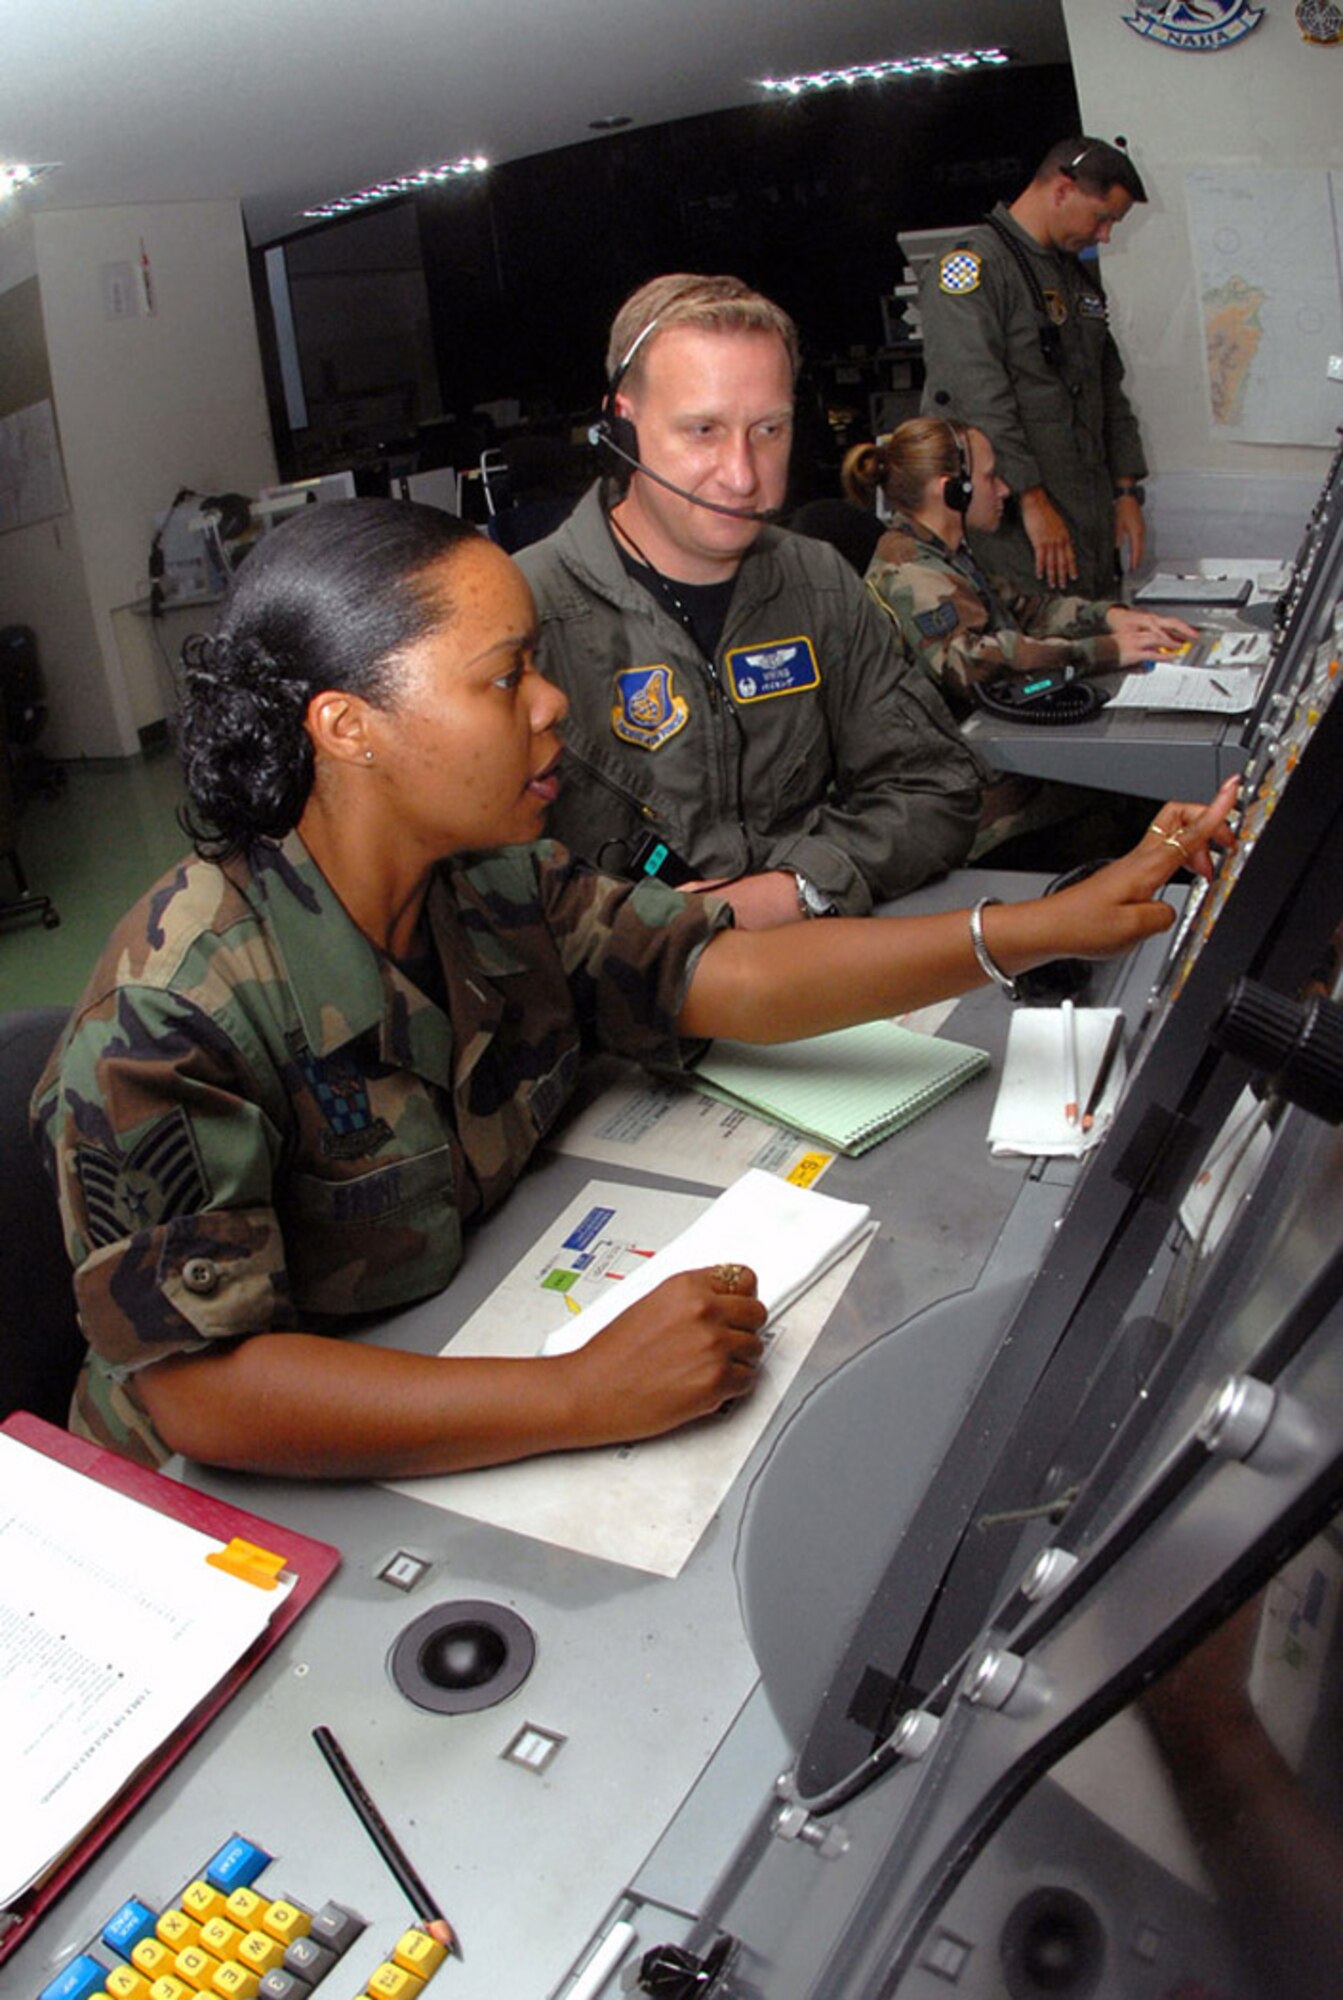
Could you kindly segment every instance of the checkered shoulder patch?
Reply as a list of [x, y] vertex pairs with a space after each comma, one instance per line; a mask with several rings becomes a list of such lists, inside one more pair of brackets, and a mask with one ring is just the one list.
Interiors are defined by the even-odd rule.
[[948, 295], [964, 295], [976, 291], [981, 283], [982, 259], [978, 252], [967, 248], [959, 248], [943, 255], [939, 265], [939, 290]]

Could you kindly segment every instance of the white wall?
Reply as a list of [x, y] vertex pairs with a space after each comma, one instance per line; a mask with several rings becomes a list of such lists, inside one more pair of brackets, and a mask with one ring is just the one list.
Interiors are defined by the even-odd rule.
[[[61, 710], [60, 738], [48, 746], [63, 755], [129, 755], [137, 751], [148, 691], [128, 684], [112, 621], [113, 610], [145, 595], [154, 514], [167, 508], [179, 488], [254, 493], [276, 475], [239, 210], [234, 202], [210, 202], [43, 212], [35, 220], [36, 254], [53, 394], [98, 651], [86, 685], [73, 689], [46, 663], [53, 708]], [[142, 246], [149, 256], [156, 311], [129, 318], [108, 318], [104, 305], [103, 266], [138, 264]]]
[[[1102, 255], [1107, 292], [1153, 472], [1236, 473], [1256, 480], [1271, 475], [1305, 475], [1318, 490], [1333, 441], [1314, 447], [1247, 444], [1214, 436], [1205, 384], [1202, 328], [1186, 211], [1184, 177], [1188, 168], [1220, 165], [1323, 168], [1343, 166], [1343, 47], [1313, 47], [1300, 38], [1288, 0], [1268, 6], [1260, 26], [1239, 43], [1217, 53], [1176, 52], [1144, 39], [1125, 26], [1123, 0], [1062, 0], [1085, 132], [1107, 139], [1123, 133], [1146, 184], [1149, 202], [1131, 214]], [[1321, 241], [1320, 258], [1334, 262], [1334, 245]], [[1337, 423], [1343, 424], [1343, 387], [1339, 386]]]

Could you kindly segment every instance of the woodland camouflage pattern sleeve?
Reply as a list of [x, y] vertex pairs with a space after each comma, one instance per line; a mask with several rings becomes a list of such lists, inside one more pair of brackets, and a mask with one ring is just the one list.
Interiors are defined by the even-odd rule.
[[[1118, 665], [1119, 645], [1103, 626], [1104, 606], [1092, 607], [1080, 599], [1015, 598], [1005, 582], [1001, 587], [1001, 606], [988, 603], [968, 576], [948, 562], [932, 557], [909, 537], [895, 533], [884, 536], [865, 578], [869, 591], [896, 624], [958, 718], [964, 719], [975, 709], [973, 686], [1006, 673], [1027, 674], [1068, 665], [1101, 672]], [[1089, 637], [1060, 628], [1077, 622], [1094, 634], [1091, 611], [1100, 610], [1101, 634]], [[1023, 611], [1020, 623], [1032, 629], [1017, 629], [1015, 619]]]

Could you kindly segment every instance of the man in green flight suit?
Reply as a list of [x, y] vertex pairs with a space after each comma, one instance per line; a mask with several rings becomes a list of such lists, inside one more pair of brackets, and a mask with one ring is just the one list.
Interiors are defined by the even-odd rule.
[[1141, 481], [1146, 469], [1138, 425], [1122, 386], [1123, 370], [1096, 269], [1079, 254], [1105, 242], [1146, 190], [1126, 153], [1102, 141], [1075, 136], [1052, 147], [1027, 187], [1010, 206], [1002, 204], [926, 270], [920, 290], [926, 365], [923, 413], [955, 417], [990, 437], [1000, 473], [1017, 497], [1017, 516], [992, 535], [971, 538], [978, 561], [1026, 593], [1044, 585], [1095, 599], [1114, 598], [1118, 563], [1137, 568], [1144, 550]]

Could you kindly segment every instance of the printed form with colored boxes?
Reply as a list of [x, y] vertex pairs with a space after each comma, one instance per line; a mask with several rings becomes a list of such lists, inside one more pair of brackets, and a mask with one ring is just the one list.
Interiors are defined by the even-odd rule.
[[[168, 1905], [158, 1910], [138, 1895], [130, 1895], [107, 1919], [97, 1936], [42, 1988], [35, 2000], [222, 2000], [305, 2000], [332, 1973], [367, 1927], [364, 1917], [334, 1900], [314, 1910], [259, 1886], [273, 1858], [254, 1842], [235, 1833]], [[343, 2000], [416, 2000], [448, 1954], [445, 1945], [414, 1926], [406, 1930], [362, 1984], [349, 1987]]]

